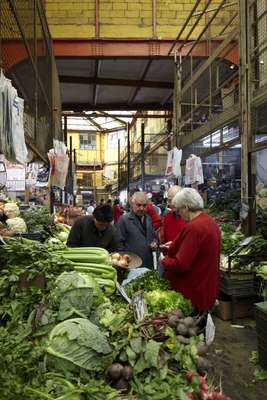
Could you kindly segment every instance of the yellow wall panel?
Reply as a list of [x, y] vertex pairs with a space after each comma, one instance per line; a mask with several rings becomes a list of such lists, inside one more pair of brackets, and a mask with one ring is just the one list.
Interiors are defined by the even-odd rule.
[[[122, 0], [118, 1], [114, 0], [99, 0], [99, 15], [100, 37], [107, 38], [151, 38], [152, 34], [152, 0]], [[69, 38], [86, 39], [95, 37], [95, 0], [84, 0], [78, 1], [72, 0], [46, 0], [46, 13], [49, 26], [53, 37], [56, 38]], [[178, 32], [195, 3], [195, 0], [157, 0], [156, 17], [156, 35], [162, 39], [171, 39], [177, 36]], [[215, 19], [216, 33], [220, 32], [236, 10], [237, 5], [226, 8], [219, 12], [218, 18]], [[191, 38], [196, 38], [199, 34], [200, 30], [205, 26], [205, 19], [203, 16], [198, 24], [198, 28], [192, 33]], [[188, 26], [192, 26], [194, 19], [193, 17]], [[203, 2], [197, 11], [203, 9]], [[211, 17], [213, 12], [207, 14]], [[187, 34], [185, 30], [183, 37]], [[213, 5], [216, 7], [215, 0]]]

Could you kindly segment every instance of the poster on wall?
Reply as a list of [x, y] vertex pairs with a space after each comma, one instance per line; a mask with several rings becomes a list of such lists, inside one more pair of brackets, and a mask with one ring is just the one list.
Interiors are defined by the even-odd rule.
[[13, 163], [6, 161], [6, 170], [7, 178], [6, 187], [7, 191], [24, 191], [25, 189], [25, 181], [26, 177], [25, 172], [25, 167], [22, 165]]

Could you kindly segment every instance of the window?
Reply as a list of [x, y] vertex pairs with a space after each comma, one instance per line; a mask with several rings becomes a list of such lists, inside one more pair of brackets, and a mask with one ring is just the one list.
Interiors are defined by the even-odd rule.
[[82, 133], [84, 134], [80, 134], [80, 149], [83, 150], [96, 150], [96, 134], [86, 133]]

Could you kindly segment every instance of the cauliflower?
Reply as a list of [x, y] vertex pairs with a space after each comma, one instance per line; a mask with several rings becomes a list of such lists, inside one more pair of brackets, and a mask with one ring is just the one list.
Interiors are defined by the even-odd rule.
[[19, 216], [20, 214], [19, 208], [16, 203], [6, 203], [4, 207], [4, 214], [9, 218], [14, 218]]
[[14, 217], [14, 218], [7, 219], [6, 223], [8, 227], [8, 229], [15, 233], [24, 233], [28, 230], [27, 229], [25, 222], [22, 218], [18, 217]]

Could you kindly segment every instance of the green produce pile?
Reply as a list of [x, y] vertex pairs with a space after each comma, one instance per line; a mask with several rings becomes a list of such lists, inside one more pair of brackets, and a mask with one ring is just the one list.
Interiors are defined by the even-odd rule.
[[158, 289], [165, 290], [169, 289], [170, 287], [168, 282], [160, 277], [158, 273], [154, 271], [147, 271], [142, 275], [134, 279], [125, 285], [124, 287], [129, 297], [132, 297], [133, 295], [134, 294], [140, 290], [150, 291]]
[[[144, 290], [145, 296], [157, 291], [160, 301], [164, 304], [163, 298], [170, 296], [172, 312], [167, 312], [167, 306], [159, 313], [154, 311], [158, 306], [157, 301], [148, 301], [148, 306], [153, 305], [148, 316], [140, 323], [135, 322], [132, 308], [115, 295], [104, 281], [116, 281], [116, 276], [112, 272], [107, 253], [97, 248], [79, 249], [56, 249], [51, 245], [16, 239], [11, 239], [8, 244], [0, 247], [0, 260], [2, 268], [0, 272], [0, 382], [0, 398], [8, 400], [20, 399], [35, 400], [110, 400], [114, 399], [165, 400], [184, 400], [193, 399], [228, 400], [222, 393], [211, 392], [204, 377], [210, 366], [204, 356], [208, 350], [198, 329], [199, 319], [187, 316], [191, 309], [188, 302], [179, 293], [175, 299], [171, 291], [153, 287], [153, 291]], [[35, 280], [36, 275], [46, 277], [42, 285]], [[26, 273], [26, 284], [21, 285], [21, 275]], [[87, 264], [82, 266], [77, 270], [77, 264]]]
[[245, 238], [243, 234], [238, 230], [237, 230], [235, 226], [228, 223], [229, 224], [222, 224], [220, 225], [221, 231], [221, 242], [222, 242], [221, 246], [221, 250], [222, 254], [226, 255], [230, 255], [232, 252], [236, 250], [240, 242]]
[[43, 240], [47, 239], [48, 237], [52, 235], [53, 231], [53, 219], [49, 211], [48, 207], [44, 206], [40, 207], [33, 207], [23, 213], [23, 218], [26, 224], [28, 232], [31, 233], [40, 233]]
[[110, 258], [109, 253], [105, 250], [101, 248], [93, 247], [83, 247], [81, 248], [69, 248], [61, 250], [56, 253], [71, 263], [74, 270], [94, 277], [94, 278], [107, 295], [111, 295], [115, 290], [115, 283], [117, 278], [117, 274], [115, 269], [110, 265]]
[[228, 269], [228, 256], [234, 253], [234, 256], [231, 261], [231, 269], [235, 271], [246, 272], [254, 272], [262, 259], [267, 258], [267, 240], [260, 235], [254, 236], [250, 242], [245, 246], [240, 247], [240, 243], [245, 239], [245, 236], [231, 224], [221, 224], [222, 243], [221, 248], [222, 255], [221, 260], [221, 264], [224, 269]]
[[256, 218], [257, 228], [258, 232], [266, 239], [267, 239], [267, 189], [266, 187], [259, 190], [259, 191], [256, 198], [257, 208], [257, 220]]

